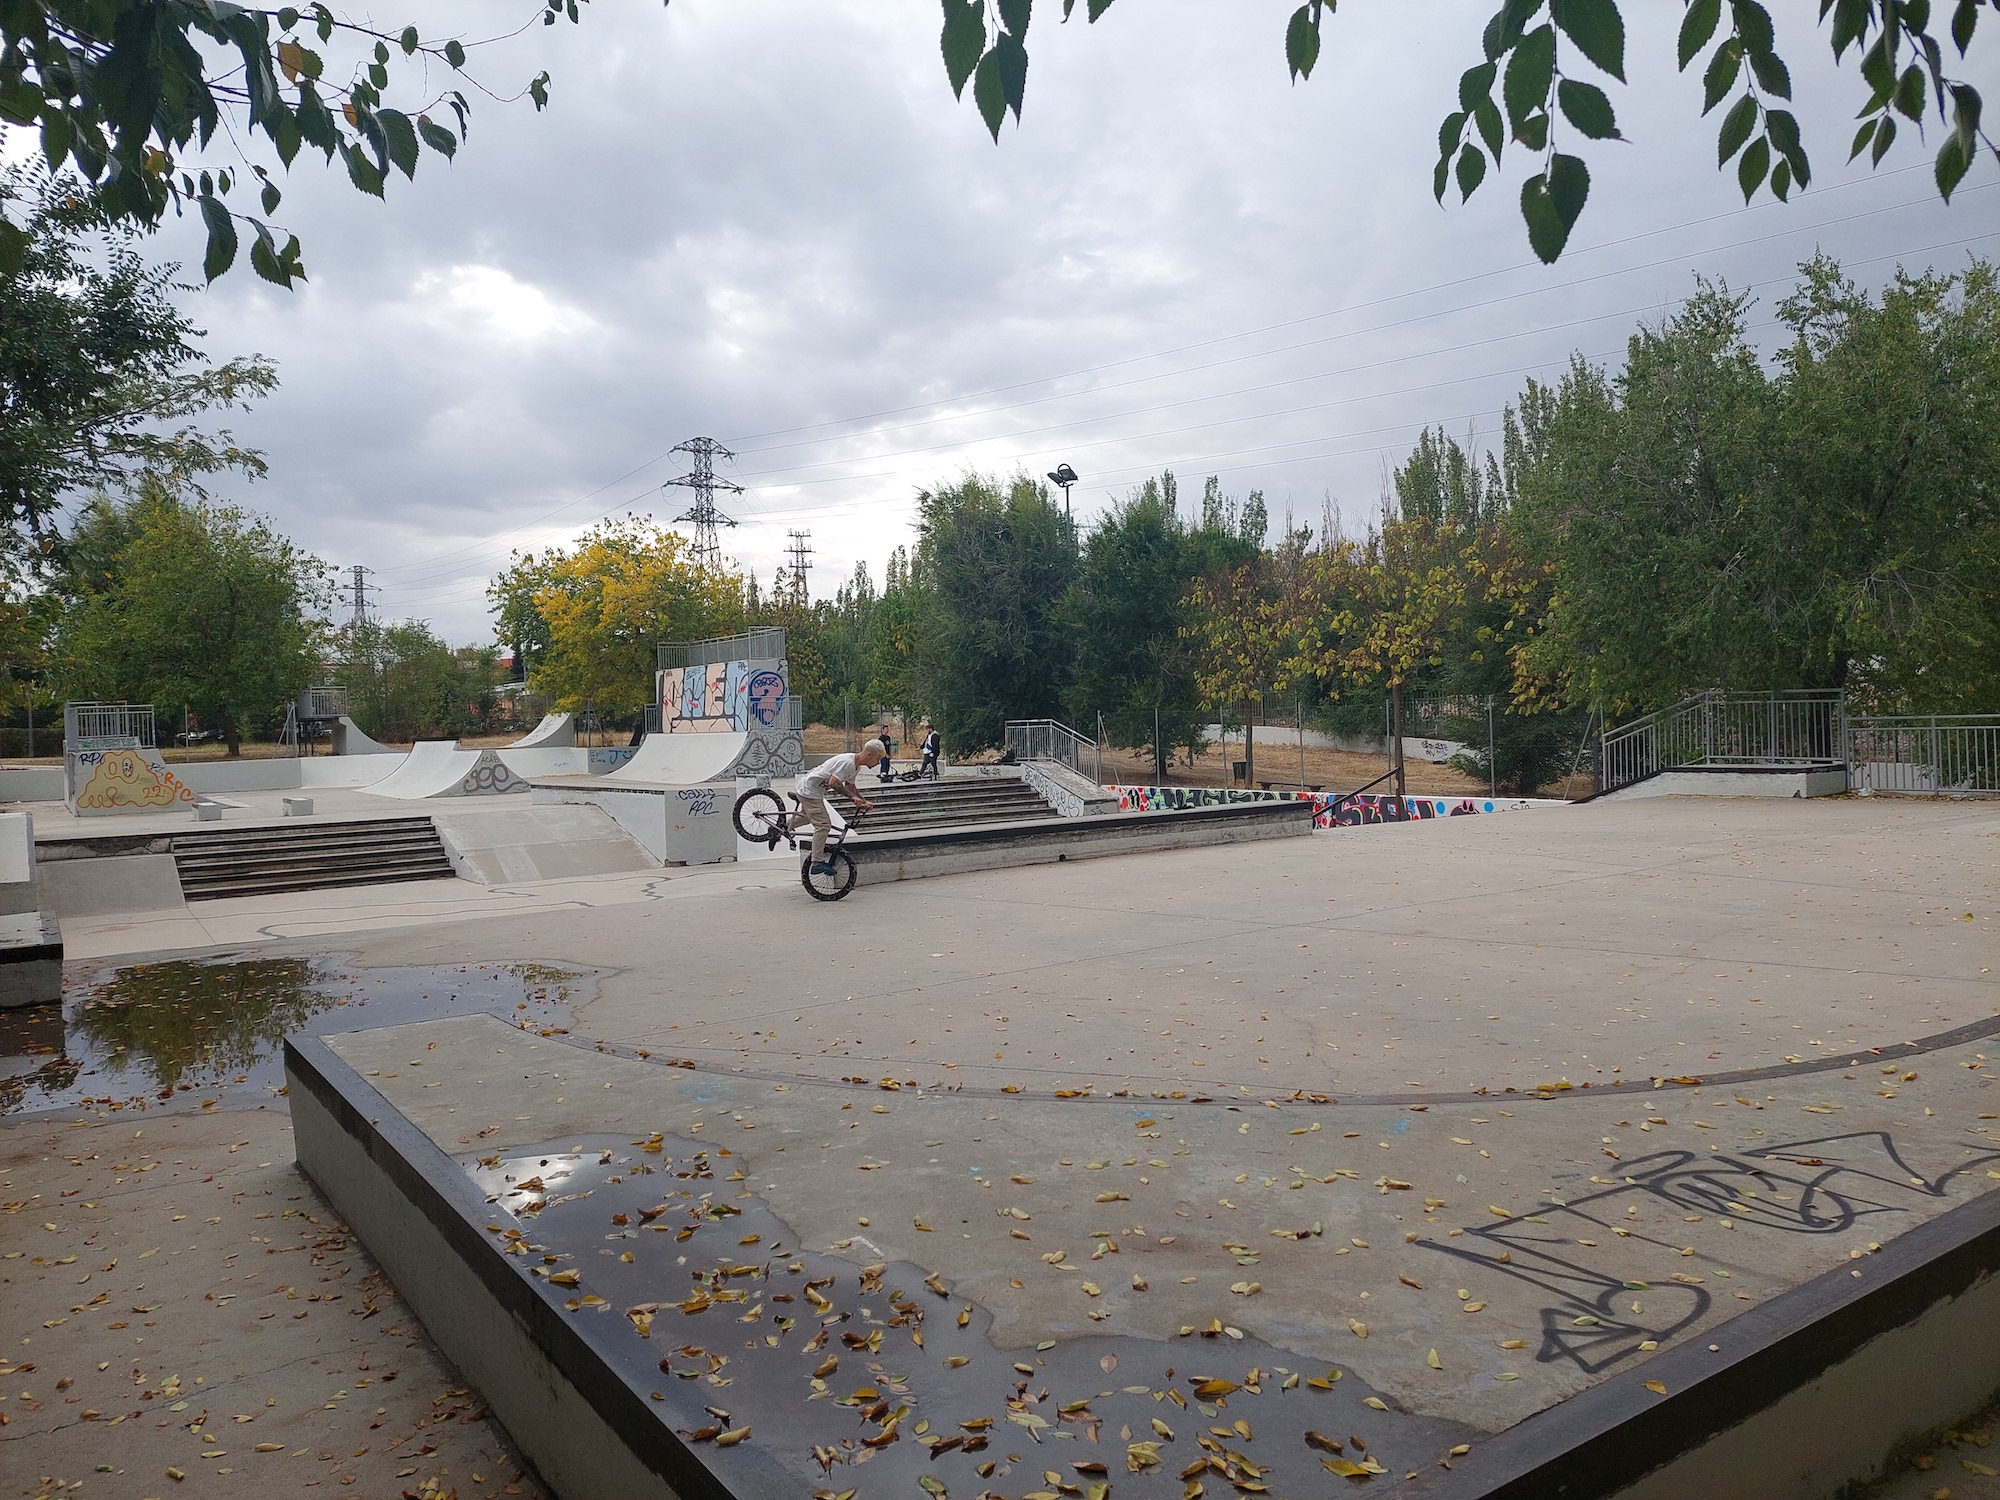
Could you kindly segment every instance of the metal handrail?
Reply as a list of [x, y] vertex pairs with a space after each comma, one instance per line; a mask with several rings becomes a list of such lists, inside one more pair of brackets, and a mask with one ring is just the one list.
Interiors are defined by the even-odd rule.
[[1600, 742], [1600, 791], [1617, 790], [1665, 770], [1690, 766], [1757, 768], [1836, 766], [1846, 763], [1848, 730], [1844, 694], [1837, 690], [1800, 690], [1761, 694], [1733, 693], [1718, 689], [1696, 694], [1675, 705], [1606, 731]]
[[1067, 725], [1052, 719], [1006, 721], [1003, 730], [1003, 743], [1020, 760], [1042, 760], [1062, 763], [1082, 775], [1085, 751], [1096, 752], [1096, 743]]

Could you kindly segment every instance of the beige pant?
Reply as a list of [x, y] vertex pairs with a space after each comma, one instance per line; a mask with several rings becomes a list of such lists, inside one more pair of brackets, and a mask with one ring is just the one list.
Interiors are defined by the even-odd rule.
[[798, 813], [810, 822], [814, 830], [811, 858], [814, 864], [822, 863], [826, 846], [832, 827], [831, 816], [825, 799], [800, 792], [798, 796]]

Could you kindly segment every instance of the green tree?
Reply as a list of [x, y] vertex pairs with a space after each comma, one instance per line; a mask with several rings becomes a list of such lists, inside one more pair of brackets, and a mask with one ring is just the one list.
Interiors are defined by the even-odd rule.
[[[234, 264], [244, 224], [256, 273], [283, 286], [304, 276], [298, 239], [269, 221], [283, 198], [276, 179], [306, 146], [342, 163], [355, 189], [381, 198], [395, 171], [413, 179], [423, 148], [450, 159], [466, 134], [470, 104], [457, 79], [491, 94], [464, 72], [475, 44], [340, 14], [324, 3], [271, 10], [197, 0], [13, 0], [0, 8], [0, 127], [34, 131], [52, 168], [72, 163], [105, 215], [147, 229], [192, 206], [210, 235], [203, 266], [211, 280]], [[1562, 136], [1593, 143], [1620, 138], [1613, 104], [1598, 79], [1624, 82], [1626, 39], [1620, 0], [1504, 0], [1479, 36], [1479, 58], [1458, 80], [1455, 107], [1441, 124], [1434, 190], [1440, 201], [1453, 184], [1468, 198], [1513, 142], [1537, 163], [1520, 190], [1531, 245], [1546, 262], [1558, 257], [1588, 197], [1590, 174], [1582, 157], [1556, 149]], [[1852, 67], [1866, 93], [1850, 155], [1882, 161], [1904, 124], [1941, 123], [1934, 176], [1946, 200], [1983, 149], [2000, 155], [1981, 123], [1979, 91], [1949, 69], [1967, 56], [1981, 17], [2000, 0], [1820, 0], [1819, 17], [1838, 67]], [[1770, 13], [1756, 0], [1686, 0], [1675, 56], [1683, 72], [1703, 58], [1704, 115], [1733, 99], [1718, 128], [1718, 159], [1735, 165], [1746, 199], [1766, 183], [1779, 199], [1810, 182], [1810, 162], [1788, 102], [1792, 86]], [[970, 82], [977, 110], [997, 141], [1006, 114], [1024, 105], [1032, 0], [942, 0], [941, 55], [949, 85], [960, 97]], [[1293, 80], [1311, 76], [1334, 0], [1303, 0], [1285, 25], [1284, 50]], [[0, 212], [0, 268], [20, 259], [27, 238], [21, 226]], [[580, 0], [540, 0], [542, 23], [580, 19]], [[550, 75], [541, 72], [517, 96], [547, 106]], [[1413, 55], [1431, 22], [1412, 10], [1405, 44]], [[1091, 23], [1108, 12], [1112, 0], [1084, 0]], [[228, 161], [215, 166], [210, 147], [221, 134]], [[431, 90], [432, 67], [454, 86]], [[253, 191], [262, 217], [239, 207]]]
[[1989, 711], [2000, 702], [2000, 274], [1991, 262], [1975, 261], [1957, 275], [1900, 275], [1873, 300], [1822, 256], [1803, 267], [1803, 283], [1779, 308], [1794, 337], [1778, 358], [1772, 506], [1765, 536], [1786, 564], [1780, 607], [1792, 621], [1801, 675], [1847, 689], [1884, 712]]
[[66, 602], [56, 655], [67, 696], [152, 703], [158, 711], [178, 715], [183, 705], [222, 736], [234, 757], [248, 725], [271, 722], [314, 676], [324, 633], [317, 612], [328, 604], [325, 566], [272, 529], [266, 520], [234, 508], [184, 498], [159, 478], [147, 477], [124, 499], [100, 496], [84, 508], [55, 587]]
[[854, 703], [858, 714], [867, 706], [893, 710], [908, 723], [926, 711], [923, 675], [927, 651], [934, 650], [926, 629], [936, 614], [934, 597], [922, 572], [922, 555], [913, 560], [901, 546], [892, 552], [885, 568], [885, 589], [869, 613], [866, 637], [865, 676]]
[[276, 387], [275, 369], [259, 356], [213, 365], [195, 343], [202, 335], [171, 301], [176, 267], [146, 268], [120, 236], [105, 236], [100, 255], [90, 245], [102, 222], [70, 181], [50, 181], [18, 168], [0, 174], [0, 209], [25, 205], [25, 245], [12, 270], [0, 264], [0, 582], [21, 580], [40, 569], [61, 542], [55, 517], [66, 496], [93, 487], [128, 488], [140, 472], [159, 473], [169, 485], [192, 492], [199, 477], [234, 469], [256, 479], [266, 472], [262, 454], [236, 446], [226, 431], [207, 434], [184, 420], [211, 408], [245, 405]]
[[512, 552], [509, 566], [493, 579], [486, 592], [494, 619], [496, 639], [513, 648], [521, 680], [528, 681], [551, 647], [552, 639], [549, 624], [534, 601], [538, 592], [550, 586], [552, 561], [557, 554], [553, 549], [546, 554]]
[[[1511, 142], [1536, 164], [1520, 188], [1521, 210], [1532, 249], [1545, 263], [1558, 259], [1589, 195], [1590, 173], [1582, 157], [1556, 149], [1560, 137], [1595, 142], [1621, 139], [1611, 99], [1597, 79], [1625, 82], [1626, 36], [1620, 0], [1503, 0], [1478, 39], [1481, 57], [1458, 80], [1456, 106], [1439, 127], [1434, 193], [1440, 203], [1454, 183], [1464, 200], [1479, 188]], [[1933, 117], [1943, 126], [1933, 166], [1938, 191], [1947, 200], [1983, 149], [2000, 159], [2000, 147], [1981, 125], [1981, 95], [1947, 68], [1952, 51], [1964, 61], [1983, 13], [2000, 0], [1953, 0], [1947, 36], [1932, 32], [1948, 6], [1920, 0], [1821, 0], [1818, 12], [1837, 66], [1853, 65], [1865, 93], [1849, 160], [1867, 150], [1878, 165], [1897, 137], [1899, 118], [1920, 128]], [[1811, 169], [1797, 120], [1787, 108], [1792, 86], [1770, 13], [1755, 0], [1686, 0], [1675, 52], [1681, 72], [1703, 58], [1703, 115], [1734, 98], [1717, 131], [1719, 165], [1734, 163], [1746, 202], [1765, 184], [1780, 201], [1810, 183]], [[942, 56], [955, 94], [971, 82], [977, 109], [996, 142], [1007, 112], [1020, 117], [1028, 70], [1027, 40], [1034, 0], [943, 0]], [[1293, 81], [1310, 77], [1320, 55], [1324, 22], [1337, 0], [1304, 0], [1288, 18], [1283, 46]], [[1085, 0], [1092, 24], [1110, 10], [1111, 0]], [[1429, 23], [1413, 10], [1407, 23], [1413, 32]], [[1068, 20], [1076, 0], [1062, 0], [1062, 18]]]
[[[68, 164], [85, 180], [92, 207], [112, 220], [149, 230], [188, 207], [199, 213], [209, 234], [203, 269], [211, 281], [235, 263], [243, 223], [252, 232], [251, 262], [258, 275], [285, 287], [304, 276], [298, 239], [268, 222], [283, 199], [273, 169], [287, 169], [305, 146], [341, 161], [354, 188], [380, 198], [395, 170], [412, 179], [424, 146], [449, 160], [466, 132], [470, 106], [463, 88], [431, 89], [429, 69], [463, 77], [470, 49], [459, 37], [423, 39], [415, 25], [383, 28], [317, 4], [267, 10], [203, 0], [16, 0], [0, 8], [0, 126], [38, 132], [41, 151], [53, 170]], [[27, 240], [22, 226], [0, 215], [0, 270], [19, 260]], [[544, 0], [541, 21], [578, 20], [580, 0]], [[414, 89], [405, 81], [408, 109], [391, 106], [392, 70], [414, 67]], [[546, 71], [521, 90], [540, 109], [548, 103]], [[209, 151], [220, 132], [229, 164], [212, 166]], [[254, 191], [263, 218], [236, 208]]]
[[333, 666], [335, 680], [347, 688], [353, 717], [371, 738], [398, 743], [424, 739], [451, 738], [486, 727], [493, 717], [497, 651], [489, 645], [452, 649], [426, 622], [365, 620], [345, 627], [336, 638]]
[[1878, 300], [1859, 292], [1830, 261], [1814, 260], [1779, 310], [1793, 337], [1769, 371], [1745, 340], [1746, 299], [1704, 284], [1672, 317], [1632, 338], [1624, 368], [1613, 376], [1579, 361], [1536, 413], [1509, 523], [1525, 556], [1549, 568], [1552, 592], [1546, 621], [1517, 655], [1522, 694], [1603, 707], [1614, 715], [1661, 707], [1698, 688], [1848, 688], [1882, 709], [1987, 708], [1999, 698], [2000, 488], [2000, 303], [1993, 266], [1976, 261], [1956, 276], [1899, 276]]
[[919, 494], [919, 550], [911, 573], [928, 594], [929, 611], [921, 626], [913, 698], [935, 716], [950, 751], [959, 754], [1000, 745], [1006, 720], [1059, 717], [1073, 655], [1059, 605], [1076, 572], [1077, 556], [1071, 528], [1042, 485], [1020, 474], [1005, 484], [970, 474], [956, 484]]
[[1073, 640], [1076, 663], [1065, 697], [1071, 722], [1088, 730], [1102, 711], [1111, 743], [1136, 748], [1153, 743], [1156, 709], [1163, 745], [1198, 753], [1208, 717], [1195, 676], [1196, 658], [1188, 633], [1194, 609], [1185, 596], [1198, 579], [1246, 565], [1258, 553], [1266, 521], [1261, 496], [1256, 494], [1236, 517], [1211, 476], [1198, 520], [1192, 525], [1180, 515], [1176, 477], [1169, 471], [1146, 482], [1094, 524], [1084, 540], [1078, 576], [1064, 603], [1064, 615]]

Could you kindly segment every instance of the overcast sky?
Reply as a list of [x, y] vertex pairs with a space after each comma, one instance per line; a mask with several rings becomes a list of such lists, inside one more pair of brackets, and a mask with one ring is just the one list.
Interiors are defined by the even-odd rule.
[[[1078, 469], [1077, 509], [1091, 516], [1164, 467], [1196, 494], [1206, 473], [1316, 524], [1329, 498], [1352, 529], [1368, 523], [1383, 477], [1426, 423], [1488, 436], [1528, 375], [1555, 376], [1572, 351], [1614, 362], [1637, 321], [1657, 319], [1705, 273], [1757, 291], [1762, 337], [1796, 262], [1824, 247], [1864, 280], [1994, 252], [2000, 209], [1991, 162], [1977, 166], [1951, 209], [1935, 201], [1925, 149], [1908, 137], [1876, 174], [1842, 164], [1859, 96], [1798, 3], [1780, 8], [1816, 182], [1789, 206], [1744, 207], [1699, 115], [1699, 83], [1671, 66], [1678, 4], [1631, 0], [1630, 87], [1609, 87], [1629, 142], [1592, 147], [1593, 196], [1569, 253], [1552, 269], [1532, 263], [1518, 215], [1519, 151], [1468, 205], [1439, 210], [1429, 194], [1436, 134], [1492, 1], [1353, 6], [1328, 19], [1327, 46], [1310, 83], [1288, 84], [1281, 40], [1292, 0], [1122, 0], [1093, 28], [1038, 6], [1024, 121], [994, 143], [943, 77], [932, 0], [601, 0], [575, 26], [538, 27], [475, 54], [480, 80], [507, 93], [545, 66], [554, 75], [548, 112], [481, 99], [456, 164], [431, 156], [381, 204], [302, 155], [279, 218], [303, 237], [310, 284], [286, 294], [239, 270], [188, 301], [218, 356], [261, 351], [279, 363], [278, 396], [230, 425], [270, 456], [270, 479], [230, 490], [332, 564], [371, 566], [385, 613], [426, 619], [455, 643], [491, 638], [483, 588], [512, 550], [567, 540], [605, 513], [678, 514], [688, 492], [658, 488], [686, 467], [672, 446], [701, 433], [736, 450], [725, 549], [768, 582], [794, 528], [811, 529], [815, 596], [911, 539], [915, 491], [966, 471]], [[537, 3], [405, 4], [375, 18], [440, 34], [540, 9]], [[198, 265], [199, 243], [184, 224], [158, 248]]]

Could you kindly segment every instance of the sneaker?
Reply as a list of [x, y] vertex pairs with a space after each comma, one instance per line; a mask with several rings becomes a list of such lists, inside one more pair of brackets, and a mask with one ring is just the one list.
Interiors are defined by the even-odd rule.
[[836, 874], [836, 867], [831, 861], [812, 865], [810, 873], [819, 876], [830, 876]]

